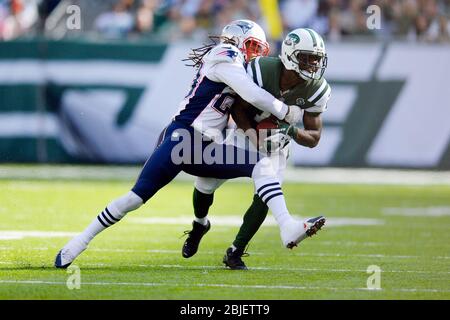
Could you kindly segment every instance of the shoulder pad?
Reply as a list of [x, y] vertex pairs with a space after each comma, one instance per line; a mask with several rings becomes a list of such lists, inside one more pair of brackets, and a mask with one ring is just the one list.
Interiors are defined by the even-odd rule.
[[211, 51], [205, 56], [204, 61], [206, 63], [216, 64], [217, 63], [225, 62], [234, 63], [232, 62], [244, 63], [245, 61], [243, 55], [238, 48], [232, 45], [228, 44], [219, 44], [211, 49]]
[[330, 100], [331, 92], [331, 88], [325, 79], [322, 79], [324, 80], [320, 82], [320, 86], [317, 87], [313, 93], [313, 94], [308, 100], [309, 102], [313, 104], [313, 106], [309, 108], [305, 109], [305, 111], [310, 112], [319, 113], [323, 112], [327, 109], [327, 105], [329, 98]]

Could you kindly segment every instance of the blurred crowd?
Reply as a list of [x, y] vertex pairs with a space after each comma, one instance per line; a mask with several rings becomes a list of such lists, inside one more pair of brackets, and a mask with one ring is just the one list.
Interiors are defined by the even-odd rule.
[[[71, 0], [0, 0], [0, 40], [12, 39], [25, 35], [38, 35], [45, 30], [45, 22], [59, 5], [77, 4], [81, 9], [82, 28], [78, 34], [95, 34], [101, 37], [112, 39], [136, 37], [158, 37], [170, 40], [182, 38], [205, 39], [208, 34], [218, 34], [223, 26], [230, 21], [243, 18], [254, 20], [262, 25], [267, 30], [280, 29], [285, 32], [300, 27], [312, 27], [331, 41], [338, 41], [347, 37], [359, 37], [388, 39], [397, 38], [413, 41], [438, 42], [450, 42], [450, 0], [286, 0], [272, 1], [274, 7], [260, 7], [263, 1], [253, 0]], [[380, 28], [368, 28], [367, 22], [373, 11], [367, 12], [368, 6], [377, 5], [380, 9]]]

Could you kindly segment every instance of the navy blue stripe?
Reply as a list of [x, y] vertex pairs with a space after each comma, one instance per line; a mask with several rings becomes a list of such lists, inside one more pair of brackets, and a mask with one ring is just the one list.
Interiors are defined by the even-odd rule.
[[120, 219], [116, 219], [109, 211], [107, 207], [105, 208], [106, 212], [111, 219], [117, 222], [121, 220]]
[[258, 195], [260, 191], [267, 187], [275, 185], [279, 185], [279, 183], [277, 182], [273, 183], [271, 183], [264, 185], [257, 190]]
[[101, 219], [100, 216], [97, 216], [97, 218], [102, 225], [106, 228], [109, 227], [109, 226], [104, 223]]
[[115, 224], [113, 223], [115, 222], [110, 221], [106, 216], [104, 212], [101, 213], [101, 214], [104, 220], [111, 225]]
[[260, 195], [261, 198], [265, 197], [263, 196], [270, 192], [277, 190], [281, 190], [281, 187], [276, 187], [274, 188], [273, 188], [266, 190], [261, 194]]
[[283, 193], [281, 192], [279, 193], [273, 194], [266, 198], [266, 200], [264, 200], [264, 202], [267, 206], [268, 201], [277, 196], [283, 195]]

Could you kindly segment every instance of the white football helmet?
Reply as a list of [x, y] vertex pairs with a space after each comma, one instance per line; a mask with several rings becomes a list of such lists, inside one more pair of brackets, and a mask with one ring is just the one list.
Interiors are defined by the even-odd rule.
[[286, 69], [296, 71], [300, 77], [306, 80], [311, 79], [317, 80], [321, 78], [327, 66], [327, 56], [324, 42], [322, 38], [318, 33], [311, 29], [305, 28], [299, 28], [290, 32], [286, 37], [282, 44], [281, 53], [280, 58]]
[[227, 42], [231, 41], [243, 54], [247, 62], [253, 58], [259, 56], [267, 56], [269, 52], [269, 47], [264, 30], [256, 23], [250, 20], [241, 19], [233, 21], [224, 27], [220, 37], [222, 42]]

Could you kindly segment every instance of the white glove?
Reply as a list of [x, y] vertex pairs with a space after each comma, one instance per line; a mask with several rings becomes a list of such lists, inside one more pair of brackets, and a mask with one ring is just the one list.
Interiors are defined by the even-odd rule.
[[265, 152], [269, 154], [278, 152], [282, 150], [290, 141], [291, 137], [283, 133], [279, 132], [278, 132], [264, 139], [263, 142], [262, 147]]
[[292, 105], [288, 106], [288, 111], [284, 119], [284, 121], [285, 121], [290, 124], [295, 124], [301, 121], [302, 119], [303, 114], [303, 110], [299, 107], [296, 105]]

